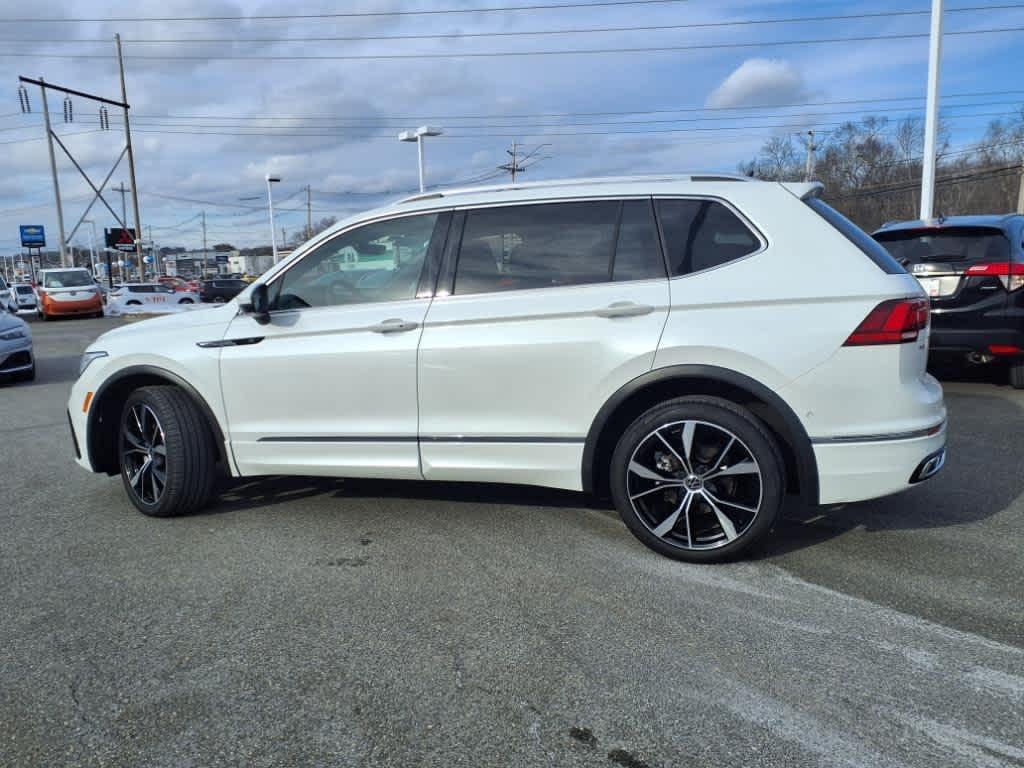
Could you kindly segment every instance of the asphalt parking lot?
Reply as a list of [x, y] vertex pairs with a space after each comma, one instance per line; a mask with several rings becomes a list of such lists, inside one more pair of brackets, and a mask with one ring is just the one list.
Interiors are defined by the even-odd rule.
[[226, 485], [216, 505], [203, 515], [167, 520], [146, 519], [127, 504], [118, 479], [90, 475], [73, 465], [64, 408], [82, 349], [121, 319], [34, 323], [38, 381], [0, 388], [0, 766], [858, 766], [1022, 766], [1024, 754], [1024, 394], [982, 377], [946, 383], [951, 418], [949, 464], [936, 479], [901, 496], [837, 509], [791, 510], [769, 549], [744, 562], [710, 568], [661, 559], [634, 540], [614, 514], [573, 494], [514, 487], [268, 478]]

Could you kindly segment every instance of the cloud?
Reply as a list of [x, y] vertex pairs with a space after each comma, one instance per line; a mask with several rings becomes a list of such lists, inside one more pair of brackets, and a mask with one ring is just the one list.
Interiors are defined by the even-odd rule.
[[753, 58], [745, 61], [727, 77], [707, 98], [707, 107], [742, 107], [797, 103], [807, 100], [810, 96], [802, 74], [791, 63], [776, 59]]

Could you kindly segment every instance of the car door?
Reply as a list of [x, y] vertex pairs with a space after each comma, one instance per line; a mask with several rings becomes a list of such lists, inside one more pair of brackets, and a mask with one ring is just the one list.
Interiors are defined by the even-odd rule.
[[379, 220], [346, 230], [317, 246], [269, 282], [270, 322], [262, 324], [244, 311], [234, 318], [224, 338], [210, 342], [220, 349], [222, 387], [234, 458], [242, 475], [282, 473], [361, 477], [420, 478], [417, 436], [416, 357], [418, 344], [450, 218], [448, 213], [428, 213]]
[[438, 293], [428, 312], [419, 354], [420, 444], [423, 473], [427, 479], [503, 481], [582, 489], [581, 466], [585, 437], [598, 411], [612, 393], [651, 367], [669, 307], [669, 288], [650, 198], [597, 200], [477, 208], [456, 214]]

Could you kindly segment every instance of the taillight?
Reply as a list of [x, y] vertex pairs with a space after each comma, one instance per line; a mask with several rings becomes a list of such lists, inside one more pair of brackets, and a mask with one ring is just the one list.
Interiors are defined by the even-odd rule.
[[1024, 287], [1024, 263], [1010, 262], [997, 262], [972, 265], [965, 270], [965, 276], [997, 276], [1008, 291], [1014, 291]]
[[856, 346], [898, 344], [916, 341], [920, 332], [927, 327], [929, 318], [929, 301], [923, 298], [887, 300], [873, 309], [846, 341], [844, 346]]

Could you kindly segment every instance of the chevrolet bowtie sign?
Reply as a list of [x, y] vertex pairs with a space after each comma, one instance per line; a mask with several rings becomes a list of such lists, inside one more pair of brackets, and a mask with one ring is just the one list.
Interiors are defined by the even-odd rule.
[[19, 225], [21, 244], [22, 247], [31, 248], [40, 248], [45, 247], [45, 233], [43, 225]]

